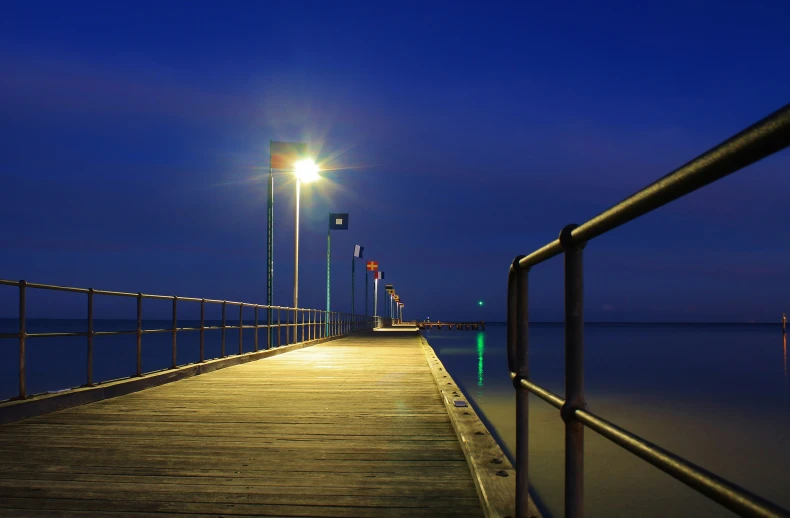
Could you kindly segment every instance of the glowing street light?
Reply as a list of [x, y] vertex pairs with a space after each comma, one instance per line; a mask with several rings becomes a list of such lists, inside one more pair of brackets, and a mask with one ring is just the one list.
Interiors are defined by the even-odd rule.
[[307, 159], [297, 161], [294, 165], [294, 173], [298, 181], [305, 183], [308, 183], [320, 179], [319, 171], [319, 167], [313, 160]]

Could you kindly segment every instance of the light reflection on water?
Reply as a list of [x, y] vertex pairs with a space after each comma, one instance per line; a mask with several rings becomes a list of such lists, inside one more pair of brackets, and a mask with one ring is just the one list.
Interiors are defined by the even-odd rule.
[[485, 342], [485, 333], [482, 331], [477, 331], [477, 344], [478, 366], [478, 386], [483, 388], [484, 382], [484, 364]]
[[[592, 410], [637, 434], [786, 507], [790, 507], [790, 407], [786, 338], [776, 326], [742, 325], [595, 325], [586, 327], [586, 382], [588, 402]], [[734, 516], [685, 486], [588, 430], [585, 435], [586, 516], [643, 517], [689, 516], [700, 517]], [[514, 393], [507, 371], [504, 326], [488, 324], [485, 332], [455, 331], [429, 331], [424, 334], [454, 379], [481, 413], [507, 450], [515, 443]], [[530, 473], [538, 498], [550, 516], [562, 516], [563, 478], [563, 426], [557, 410], [532, 396], [530, 412]], [[559, 394], [563, 394], [563, 330], [561, 325], [530, 325], [530, 371], [534, 381]]]

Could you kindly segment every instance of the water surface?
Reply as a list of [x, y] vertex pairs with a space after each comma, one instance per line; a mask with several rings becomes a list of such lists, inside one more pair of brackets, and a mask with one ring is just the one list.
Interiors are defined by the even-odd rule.
[[[787, 345], [778, 325], [588, 324], [585, 328], [585, 381], [588, 404], [593, 411], [625, 428], [783, 506], [790, 508], [790, 393], [788, 389]], [[589, 430], [585, 432], [586, 516], [615, 517], [659, 517], [676, 516], [703, 517], [734, 516], [726, 510]], [[514, 391], [508, 377], [504, 325], [489, 324], [485, 331], [431, 330], [424, 334], [460, 387], [483, 416], [510, 454], [515, 443]], [[533, 396], [530, 402], [530, 476], [540, 502], [549, 516], [562, 517], [564, 440], [563, 425], [557, 410]], [[564, 332], [561, 324], [531, 324], [529, 361], [532, 380], [560, 395], [564, 395]]]

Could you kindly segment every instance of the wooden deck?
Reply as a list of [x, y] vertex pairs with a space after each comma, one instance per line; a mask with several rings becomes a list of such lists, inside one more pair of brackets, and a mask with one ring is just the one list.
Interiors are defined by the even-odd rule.
[[379, 333], [346, 338], [126, 395], [0, 426], [0, 516], [94, 517], [231, 516], [483, 516], [474, 480], [419, 337], [414, 333]]

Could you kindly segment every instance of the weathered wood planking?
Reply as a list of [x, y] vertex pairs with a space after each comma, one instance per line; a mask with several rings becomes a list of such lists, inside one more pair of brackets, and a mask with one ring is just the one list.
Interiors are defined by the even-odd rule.
[[63, 517], [168, 516], [483, 516], [473, 478], [416, 333], [378, 333], [346, 338], [141, 391], [0, 426], [0, 516], [18, 517], [41, 516]]

